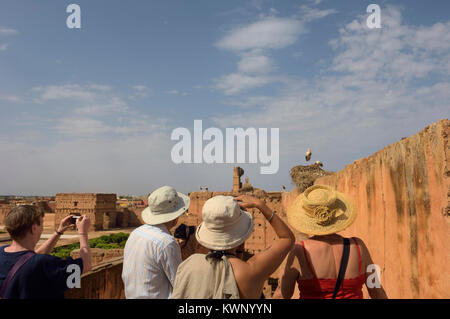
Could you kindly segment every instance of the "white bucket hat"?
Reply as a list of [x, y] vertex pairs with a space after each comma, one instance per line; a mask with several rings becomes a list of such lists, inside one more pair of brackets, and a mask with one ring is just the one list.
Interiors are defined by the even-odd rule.
[[244, 242], [251, 234], [253, 230], [253, 220], [251, 214], [243, 210], [241, 210], [236, 200], [231, 196], [218, 195], [206, 201], [202, 209], [202, 216], [203, 222], [197, 227], [196, 234], [197, 241], [204, 247], [215, 250], [227, 250], [238, 246]]
[[148, 198], [148, 207], [143, 210], [141, 215], [144, 222], [150, 225], [156, 225], [168, 222], [175, 219], [184, 213], [189, 207], [190, 203], [190, 199], [188, 196], [178, 192], [172, 187], [168, 186], [164, 186], [159, 188], [150, 194]]

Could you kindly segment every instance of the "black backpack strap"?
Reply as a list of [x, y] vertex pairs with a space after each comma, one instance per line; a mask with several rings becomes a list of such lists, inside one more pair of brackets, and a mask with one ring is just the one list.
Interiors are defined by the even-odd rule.
[[346, 270], [348, 263], [350, 248], [350, 242], [348, 238], [343, 238], [344, 244], [343, 252], [338, 276], [334, 290], [333, 294], [332, 299], [335, 299], [338, 292], [344, 279]]

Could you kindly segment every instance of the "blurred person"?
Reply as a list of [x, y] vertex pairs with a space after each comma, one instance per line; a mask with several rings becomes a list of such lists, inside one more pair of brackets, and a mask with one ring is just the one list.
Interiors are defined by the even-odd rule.
[[37, 249], [34, 248], [40, 239], [43, 229], [43, 222], [44, 213], [34, 206], [22, 205], [13, 208], [7, 215], [5, 219], [6, 228], [12, 240], [11, 244], [0, 248], [0, 298], [9, 299], [55, 299], [64, 298], [64, 291], [68, 289], [67, 282], [68, 277], [74, 272], [67, 268], [74, 264], [80, 266], [80, 273], [87, 273], [91, 268], [91, 255], [88, 240], [88, 231], [90, 224], [89, 216], [84, 215], [77, 219], [76, 224], [80, 238], [80, 258], [76, 259], [68, 258], [64, 260], [55, 256], [49, 255], [62, 234], [68, 229], [76, 226], [71, 223], [72, 215], [66, 216], [61, 222], [58, 228], [52, 236]]
[[[203, 246], [211, 250], [208, 254], [193, 254], [179, 266], [176, 276], [172, 298], [191, 299], [205, 299], [209, 298], [218, 299], [256, 299], [261, 297], [264, 283], [268, 278], [278, 267], [289, 252], [295, 240], [294, 236], [286, 224], [266, 206], [264, 202], [251, 196], [245, 195], [235, 197], [218, 195], [206, 201], [202, 209], [202, 216], [203, 222], [197, 227], [196, 234], [197, 241]], [[252, 215], [244, 210], [257, 207], [271, 225], [278, 237], [269, 248], [262, 252], [257, 253], [246, 261], [238, 258], [237, 254], [242, 255], [245, 242], [253, 232], [253, 222]]]
[[[298, 287], [300, 299], [363, 299], [362, 286], [367, 283], [367, 277], [374, 274], [366, 272], [367, 266], [373, 264], [369, 251], [363, 241], [357, 237], [345, 238], [337, 234], [351, 225], [355, 221], [357, 215], [351, 200], [344, 195], [325, 185], [315, 185], [310, 187], [297, 197], [289, 208], [287, 214], [288, 222], [296, 231], [310, 235], [309, 239], [296, 243], [287, 258], [284, 274], [281, 279], [281, 285], [274, 296], [288, 299], [292, 297], [296, 283]], [[371, 298], [388, 298], [381, 284], [377, 287], [367, 287], [369, 294]]]
[[130, 235], [125, 245], [122, 277], [125, 288], [125, 295], [127, 299], [167, 299], [171, 295], [177, 269], [182, 260], [180, 246], [169, 231], [177, 224], [178, 217], [186, 212], [189, 208], [190, 200], [188, 196], [178, 192], [171, 186], [163, 186], [150, 194], [148, 198], [148, 207], [144, 209], [141, 216], [145, 224], [135, 229]]

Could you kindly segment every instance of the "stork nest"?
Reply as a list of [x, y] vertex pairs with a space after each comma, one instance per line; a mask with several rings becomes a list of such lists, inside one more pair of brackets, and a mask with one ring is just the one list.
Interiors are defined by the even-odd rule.
[[315, 180], [320, 177], [330, 175], [335, 173], [333, 172], [323, 170], [320, 166], [316, 164], [315, 164], [305, 166], [301, 165], [295, 166], [290, 170], [290, 174], [292, 182], [297, 188], [301, 193], [309, 187], [313, 185]]

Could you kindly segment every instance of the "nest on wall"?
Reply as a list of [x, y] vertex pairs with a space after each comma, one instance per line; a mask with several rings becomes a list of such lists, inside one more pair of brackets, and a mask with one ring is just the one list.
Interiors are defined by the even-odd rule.
[[313, 185], [315, 180], [320, 177], [330, 175], [335, 173], [333, 172], [323, 170], [320, 166], [316, 164], [307, 165], [306, 166], [300, 165], [295, 166], [290, 170], [290, 174], [292, 182], [297, 188], [301, 193], [309, 187]]

